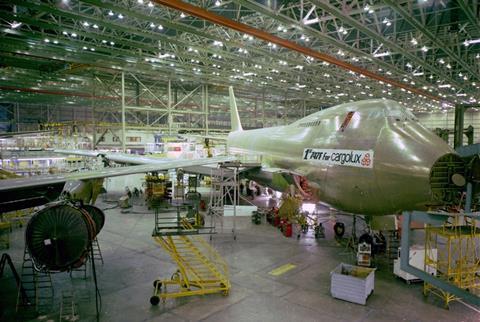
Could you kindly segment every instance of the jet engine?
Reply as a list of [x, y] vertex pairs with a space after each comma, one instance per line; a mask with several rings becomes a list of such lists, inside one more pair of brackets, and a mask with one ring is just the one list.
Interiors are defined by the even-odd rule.
[[33, 215], [26, 228], [25, 239], [29, 253], [33, 260], [37, 269], [41, 270], [60, 271], [66, 271], [80, 266], [85, 263], [92, 242], [103, 227], [105, 219], [104, 213], [98, 208], [94, 206], [88, 205], [75, 206], [69, 203], [59, 203], [48, 205], [44, 208]]

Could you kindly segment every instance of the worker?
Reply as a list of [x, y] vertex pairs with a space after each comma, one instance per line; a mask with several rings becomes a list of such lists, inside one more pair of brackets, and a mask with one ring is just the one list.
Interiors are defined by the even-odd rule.
[[132, 197], [132, 193], [129, 188], [128, 185], [126, 188], [125, 186], [125, 191], [127, 196], [129, 197], [127, 198], [131, 198]]

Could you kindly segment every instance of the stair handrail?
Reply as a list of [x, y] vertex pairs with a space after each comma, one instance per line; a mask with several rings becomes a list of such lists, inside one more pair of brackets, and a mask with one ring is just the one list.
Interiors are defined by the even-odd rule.
[[[214, 259], [214, 263], [218, 265], [215, 265], [220, 268], [222, 272], [225, 277], [228, 277], [228, 266], [226, 262], [215, 249], [208, 244], [203, 238], [197, 238], [198, 241], [202, 244], [203, 248], [207, 251], [210, 256], [208, 257], [213, 257]], [[193, 225], [185, 218], [182, 218], [181, 223], [182, 227], [184, 227], [184, 229], [194, 229]]]

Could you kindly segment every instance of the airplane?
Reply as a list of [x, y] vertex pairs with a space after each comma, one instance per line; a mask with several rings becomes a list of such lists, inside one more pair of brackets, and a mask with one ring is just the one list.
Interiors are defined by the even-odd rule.
[[[107, 177], [240, 160], [246, 156], [254, 156], [260, 159], [261, 167], [252, 168], [244, 173], [245, 177], [282, 192], [293, 185], [308, 199], [322, 202], [347, 213], [374, 216], [397, 214], [406, 210], [419, 210], [457, 203], [466, 183], [465, 162], [442, 140], [418, 122], [414, 115], [394, 100], [376, 99], [345, 103], [311, 114], [288, 125], [250, 130], [243, 130], [239, 116], [233, 88], [229, 86], [229, 94], [232, 130], [227, 137], [228, 156], [193, 160], [164, 160], [151, 157], [93, 151], [56, 150], [56, 152], [94, 157], [100, 156], [108, 160], [131, 165], [125, 167], [105, 168], [101, 170], [49, 176], [0, 180], [0, 213], [46, 203], [50, 205], [40, 211], [44, 218], [54, 217], [61, 221], [67, 216], [75, 218], [85, 209], [84, 205], [93, 204], [99, 192], [103, 178]], [[55, 254], [59, 246], [52, 245], [48, 223], [42, 226], [38, 219], [43, 236], [38, 242], [39, 254], [45, 253], [44, 248], [51, 248], [48, 266], [61, 270], [66, 270], [79, 263], [80, 250], [59, 264]], [[86, 215], [84, 221], [87, 228], [91, 225], [91, 220], [99, 222], [97, 211], [92, 205], [86, 212], [92, 212], [90, 220]], [[59, 195], [64, 196], [59, 201], [52, 203]], [[62, 237], [68, 239], [70, 234], [66, 233]], [[41, 244], [48, 239], [48, 245]], [[89, 233], [90, 239], [96, 234]]]
[[232, 128], [227, 141], [229, 155], [248, 155], [261, 156], [262, 169], [252, 169], [246, 176], [258, 182], [283, 192], [293, 182], [305, 197], [321, 201], [347, 213], [371, 216], [396, 214], [406, 210], [425, 210], [432, 207], [455, 203], [465, 186], [465, 163], [447, 143], [422, 125], [410, 111], [393, 100], [383, 99], [374, 99], [345, 103], [311, 114], [288, 125], [250, 130], [243, 130], [236, 105], [233, 88], [229, 87]]

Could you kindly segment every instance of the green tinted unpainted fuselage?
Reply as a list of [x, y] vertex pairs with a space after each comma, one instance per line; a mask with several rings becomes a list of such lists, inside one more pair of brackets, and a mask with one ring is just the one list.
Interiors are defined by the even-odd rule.
[[317, 199], [343, 211], [368, 215], [383, 215], [396, 213], [403, 210], [422, 209], [433, 203], [430, 177], [432, 167], [439, 158], [447, 154], [455, 153], [446, 143], [419, 123], [411, 113], [395, 101], [376, 99], [343, 104], [315, 113], [286, 126], [231, 132], [228, 138], [229, 152], [233, 154], [252, 154], [260, 156], [262, 165], [267, 168], [274, 168], [306, 178]]

